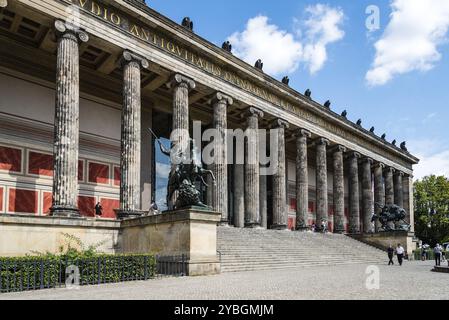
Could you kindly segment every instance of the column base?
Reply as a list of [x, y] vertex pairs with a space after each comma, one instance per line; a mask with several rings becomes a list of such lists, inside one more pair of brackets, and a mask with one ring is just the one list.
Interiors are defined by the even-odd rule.
[[302, 232], [306, 232], [310, 230], [311, 229], [307, 226], [297, 226], [295, 229], [295, 231]]
[[63, 217], [78, 218], [82, 218], [82, 217], [78, 209], [79, 208], [74, 207], [60, 206], [54, 206], [50, 208], [50, 215], [56, 217]]
[[249, 222], [247, 223], [245, 223], [245, 228], [260, 229], [261, 227], [259, 223], [255, 223]]
[[339, 230], [334, 230], [334, 233], [339, 234], [344, 234], [347, 232], [343, 229], [337, 229]]
[[270, 229], [277, 230], [288, 230], [288, 226], [284, 224], [275, 224], [277, 225], [272, 225]]
[[138, 218], [142, 216], [145, 212], [146, 211], [138, 210], [128, 210], [130, 211], [124, 210], [115, 210], [117, 217], [117, 219], [123, 220], [130, 219]]

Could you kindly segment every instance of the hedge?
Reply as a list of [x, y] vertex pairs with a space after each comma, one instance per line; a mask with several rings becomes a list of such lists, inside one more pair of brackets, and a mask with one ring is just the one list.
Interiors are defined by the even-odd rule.
[[0, 292], [8, 292], [29, 290], [60, 287], [65, 286], [67, 277], [66, 268], [73, 265], [79, 269], [79, 285], [85, 285], [92, 284], [111, 283], [124, 281], [145, 280], [155, 277], [157, 265], [156, 259], [154, 255], [146, 254], [134, 254], [114, 255], [100, 254], [93, 257], [70, 258], [66, 256], [43, 256], [33, 257], [29, 256], [16, 258], [0, 257]]

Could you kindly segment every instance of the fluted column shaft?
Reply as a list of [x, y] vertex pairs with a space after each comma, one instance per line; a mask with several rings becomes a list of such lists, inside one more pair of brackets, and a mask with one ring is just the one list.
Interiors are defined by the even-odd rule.
[[79, 144], [79, 41], [85, 42], [88, 41], [88, 35], [70, 25], [58, 20], [55, 23], [56, 34], [58, 38], [57, 49], [56, 84], [55, 116], [54, 123], [54, 177], [53, 182], [51, 214], [65, 216], [80, 216], [77, 205], [78, 197], [78, 166]]
[[296, 205], [296, 230], [308, 230], [308, 189], [309, 185], [308, 176], [308, 159], [307, 146], [308, 140], [311, 136], [310, 132], [301, 128], [296, 134]]
[[363, 229], [364, 233], [373, 233], [373, 228], [371, 220], [372, 220], [372, 214], [374, 210], [373, 196], [372, 185], [372, 180], [371, 167], [374, 161], [370, 158], [364, 158], [362, 161], [362, 187], [363, 219]]
[[327, 166], [327, 148], [329, 141], [323, 138], [319, 138], [316, 142], [316, 224], [320, 227], [322, 221], [328, 222], [328, 199]]
[[405, 175], [401, 172], [396, 172], [394, 175], [394, 194], [395, 204], [402, 208], [404, 207], [403, 196], [403, 175]]
[[123, 64], [123, 102], [121, 120], [121, 170], [120, 193], [120, 211], [119, 216], [123, 218], [126, 217], [137, 216], [141, 214], [141, 194], [140, 190], [141, 148], [141, 67], [148, 68], [148, 62], [136, 55], [128, 51], [124, 51], [122, 60]]
[[273, 193], [272, 197], [273, 213], [273, 222], [271, 227], [272, 229], [285, 230], [288, 226], [288, 217], [286, 209], [286, 173], [285, 150], [285, 129], [289, 127], [288, 122], [278, 119], [273, 124], [273, 128], [277, 129], [276, 133], [277, 135], [277, 152], [278, 168], [273, 175], [272, 180]]
[[215, 176], [216, 182], [212, 187], [212, 206], [215, 212], [221, 212], [221, 224], [228, 224], [228, 178], [227, 163], [228, 165], [227, 156], [227, 107], [233, 103], [232, 98], [221, 93], [217, 93], [212, 100], [213, 112], [213, 128], [217, 131], [214, 142], [214, 162], [211, 166], [211, 169]]
[[394, 190], [394, 186], [393, 179], [394, 169], [388, 166], [385, 170], [385, 204], [388, 205], [393, 205], [395, 202]]
[[403, 180], [403, 192], [404, 196], [403, 203], [404, 201], [404, 206], [403, 206], [406, 212], [406, 219], [407, 223], [409, 223], [411, 227], [410, 231], [414, 232], [414, 212], [413, 191], [413, 177], [410, 175], [404, 175]]
[[360, 154], [354, 152], [349, 155], [348, 161], [349, 163], [349, 215], [350, 233], [360, 233], [360, 215], [359, 192], [359, 184], [358, 161], [359, 157], [360, 159]]
[[[382, 211], [382, 208], [385, 204], [385, 191], [383, 179], [383, 175], [384, 165], [381, 163], [377, 163], [374, 167], [374, 200], [375, 204], [374, 211], [378, 217]], [[375, 230], [376, 232], [379, 231], [380, 226], [381, 226], [379, 221], [376, 221]]]
[[233, 164], [233, 170], [234, 196], [233, 206], [234, 210], [234, 226], [239, 228], [243, 228], [245, 220], [244, 217], [245, 208], [244, 207], [244, 198], [245, 200], [244, 191], [244, 164]]
[[333, 154], [333, 194], [334, 216], [334, 232], [339, 233], [345, 233], [344, 218], [344, 211], [345, 207], [344, 200], [344, 164], [343, 153], [346, 152], [346, 148], [342, 146], [338, 145], [332, 150]]
[[259, 207], [260, 213], [260, 225], [261, 227], [266, 229], [268, 227], [267, 224], [267, 176], [265, 175], [260, 175], [260, 179], [259, 183], [260, 187], [260, 199], [259, 197], [260, 205], [260, 209]]
[[259, 124], [258, 126], [259, 117], [263, 117], [263, 112], [257, 108], [251, 107], [247, 113], [247, 130], [245, 146], [245, 195], [247, 195], [245, 198], [245, 227], [256, 227], [260, 226], [260, 192], [259, 177], [260, 173], [259, 150], [259, 139], [258, 132]]

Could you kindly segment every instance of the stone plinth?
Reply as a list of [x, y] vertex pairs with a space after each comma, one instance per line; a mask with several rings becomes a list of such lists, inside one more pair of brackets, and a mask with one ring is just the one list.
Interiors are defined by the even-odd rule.
[[383, 232], [368, 234], [351, 234], [350, 236], [355, 239], [373, 246], [386, 251], [390, 244], [395, 248], [399, 242], [402, 245], [409, 258], [413, 258], [413, 252], [416, 248], [416, 243], [414, 240], [414, 233], [405, 231], [393, 231], [389, 232]]
[[0, 256], [22, 256], [36, 252], [46, 252], [57, 253], [60, 246], [65, 244], [67, 240], [63, 234], [69, 234], [78, 237], [87, 245], [96, 244], [104, 242], [97, 250], [106, 253], [116, 253], [119, 240], [120, 221], [111, 220], [61, 217], [39, 216], [8, 215], [0, 215]]
[[188, 275], [192, 276], [199, 275], [216, 274], [220, 272], [220, 264], [217, 254], [217, 224], [221, 219], [221, 214], [217, 212], [211, 212], [203, 209], [191, 208], [171, 211], [158, 215], [138, 218], [126, 220], [122, 222], [121, 242], [121, 251], [124, 253], [152, 253], [164, 255], [186, 255], [188, 266]]

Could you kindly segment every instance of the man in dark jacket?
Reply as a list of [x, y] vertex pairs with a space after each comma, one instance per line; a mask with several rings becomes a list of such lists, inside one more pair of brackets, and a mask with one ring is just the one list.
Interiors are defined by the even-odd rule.
[[395, 249], [394, 251], [394, 249], [390, 243], [390, 245], [388, 249], [387, 249], [389, 261], [388, 265], [394, 265], [393, 258]]
[[96, 216], [100, 216], [101, 218], [102, 214], [102, 211], [103, 209], [100, 202], [98, 202], [95, 207], [95, 214]]

